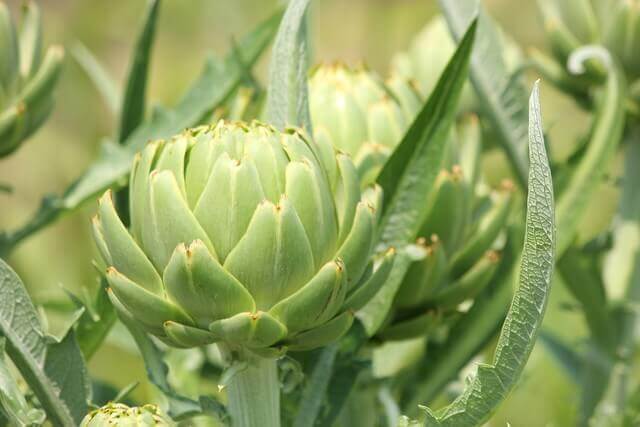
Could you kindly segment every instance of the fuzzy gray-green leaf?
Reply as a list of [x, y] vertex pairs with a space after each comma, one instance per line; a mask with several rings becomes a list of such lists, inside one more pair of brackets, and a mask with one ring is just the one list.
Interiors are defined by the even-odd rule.
[[310, 0], [291, 0], [283, 17], [274, 45], [269, 76], [269, 83], [266, 116], [270, 123], [281, 129], [288, 125], [305, 127], [309, 132], [311, 129], [311, 122], [309, 113], [307, 83], [308, 51], [305, 16]]
[[[54, 425], [66, 427], [78, 424], [87, 412], [87, 402], [89, 398], [88, 379], [86, 368], [72, 331], [59, 343], [49, 344], [39, 321], [37, 313], [19, 277], [4, 261], [0, 260], [0, 333], [6, 340], [6, 351], [46, 411], [50, 422]], [[66, 369], [69, 366], [74, 366], [73, 370]]]
[[524, 247], [521, 260], [518, 284], [498, 342], [492, 365], [482, 364], [478, 366], [476, 375], [467, 385], [463, 393], [450, 405], [437, 412], [426, 409], [426, 426], [472, 427], [483, 424], [495, 411], [518, 381], [535, 343], [545, 311], [549, 294], [555, 254], [555, 229], [553, 191], [550, 169], [544, 143], [538, 95], [538, 82], [532, 92], [529, 105], [529, 182]]

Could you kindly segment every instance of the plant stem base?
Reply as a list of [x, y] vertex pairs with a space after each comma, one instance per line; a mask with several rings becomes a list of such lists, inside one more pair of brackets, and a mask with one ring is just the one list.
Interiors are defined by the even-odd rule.
[[280, 391], [276, 359], [269, 359], [257, 357], [253, 357], [248, 362], [247, 368], [235, 374], [227, 387], [228, 405], [233, 427], [280, 427]]

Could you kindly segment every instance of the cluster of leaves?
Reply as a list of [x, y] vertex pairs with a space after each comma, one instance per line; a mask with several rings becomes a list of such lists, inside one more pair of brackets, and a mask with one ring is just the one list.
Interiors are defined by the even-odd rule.
[[[385, 195], [377, 246], [382, 251], [393, 246], [399, 253], [390, 278], [340, 342], [293, 361], [293, 373], [302, 370], [307, 374], [303, 387], [292, 386], [291, 406], [284, 405], [284, 417], [296, 426], [333, 424], [369, 366], [359, 352], [384, 322], [394, 296], [410, 263], [406, 250], [415, 239], [426, 208], [425, 202], [434, 184], [456, 114], [459, 95], [465, 81], [470, 77], [483, 109], [482, 114], [498, 136], [527, 199], [524, 226], [511, 229], [507, 254], [510, 259], [494, 284], [484, 291], [464, 318], [454, 326], [451, 337], [420, 362], [420, 375], [413, 388], [407, 390], [408, 411], [437, 395], [486, 344], [502, 326], [492, 364], [480, 364], [464, 390], [451, 404], [436, 411], [424, 407], [420, 425], [474, 426], [486, 421], [515, 385], [532, 350], [546, 308], [554, 262], [555, 232], [553, 190], [542, 130], [537, 83], [531, 95], [527, 119], [525, 90], [505, 69], [494, 22], [471, 0], [451, 2], [440, 2], [458, 46], [422, 109], [378, 176]], [[232, 46], [225, 58], [209, 58], [201, 75], [173, 109], [156, 108], [146, 120], [146, 89], [160, 0], [150, 0], [131, 60], [125, 89], [121, 95], [97, 60], [81, 45], [73, 53], [93, 79], [120, 121], [112, 141], [105, 143], [101, 155], [62, 195], [46, 198], [34, 216], [20, 229], [0, 233], [0, 253], [3, 257], [26, 238], [79, 207], [107, 188], [114, 188], [119, 212], [126, 218], [127, 200], [123, 189], [133, 156], [150, 139], [167, 138], [185, 128], [208, 122], [212, 116], [238, 114], [234, 107], [243, 86], [251, 88], [253, 95], [248, 103], [258, 107], [266, 95], [266, 119], [278, 127], [294, 124], [312, 132], [307, 99], [308, 41], [304, 17], [310, 0], [292, 0], [284, 13], [278, 12]], [[19, 278], [4, 261], [0, 261], [0, 335], [4, 339], [2, 347], [30, 388], [26, 399], [0, 353], [0, 405], [8, 418], [19, 424], [38, 424], [45, 414], [53, 425], [77, 425], [91, 405], [103, 403], [92, 396], [92, 385], [84, 364], [100, 346], [117, 319], [102, 286], [89, 302], [73, 297], [78, 307], [77, 319], [60, 340], [47, 335]], [[150, 379], [168, 400], [168, 413], [176, 421], [204, 414], [224, 420], [227, 416], [218, 394], [188, 398], [172, 385], [162, 348], [134, 324], [124, 321], [139, 348]], [[564, 197], [585, 197], [591, 186], [580, 176], [569, 179], [559, 205], [559, 224], [585, 210], [584, 201]], [[275, 36], [275, 41], [267, 94], [254, 81], [251, 67]], [[568, 253], [575, 229], [561, 232], [559, 252]], [[390, 424], [397, 422], [395, 403], [387, 399]], [[130, 392], [128, 388], [107, 398], [117, 401]], [[257, 108], [241, 108], [240, 119], [252, 114]], [[560, 211], [564, 199], [567, 207], [568, 213]], [[602, 144], [589, 143], [587, 151]], [[415, 423], [404, 417], [400, 424]], [[583, 155], [591, 161], [597, 155]], [[79, 369], [65, 369], [70, 363]]]

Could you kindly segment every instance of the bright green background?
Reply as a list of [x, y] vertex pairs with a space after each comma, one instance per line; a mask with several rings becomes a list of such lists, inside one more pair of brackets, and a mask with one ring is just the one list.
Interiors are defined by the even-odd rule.
[[[68, 52], [66, 65], [56, 97], [57, 108], [44, 128], [13, 156], [0, 161], [0, 182], [14, 186], [14, 195], [0, 194], [0, 229], [18, 227], [36, 208], [44, 194], [61, 192], [94, 158], [102, 137], [113, 133], [114, 119], [91, 84]], [[222, 55], [233, 36], [241, 35], [271, 13], [278, 2], [273, 0], [164, 0], [153, 57], [150, 96], [152, 103], [172, 105], [198, 72], [208, 50]], [[386, 73], [389, 60], [394, 51], [404, 49], [411, 38], [436, 11], [435, 0], [323, 0], [314, 2], [312, 25], [315, 60], [356, 62], [362, 60], [381, 73]], [[8, 259], [21, 276], [38, 303], [64, 299], [60, 284], [79, 293], [83, 287], [94, 288], [97, 277], [90, 261], [97, 256], [90, 235], [89, 219], [96, 207], [92, 202], [79, 213], [63, 219], [27, 241]], [[46, 41], [71, 47], [78, 39], [95, 53], [118, 80], [125, 74], [130, 49], [144, 8], [144, 0], [42, 0]], [[578, 396], [575, 388], [539, 344], [535, 349], [521, 383], [489, 425], [504, 426], [508, 422], [515, 426], [565, 426], [571, 424]], [[545, 126], [549, 131], [552, 153], [557, 160], [563, 158], [577, 135], [587, 129], [590, 118], [542, 82], [542, 99]], [[123, 386], [135, 380], [143, 381], [134, 396], [141, 399], [151, 398], [152, 387], [146, 384], [144, 370], [134, 350], [126, 351], [120, 341], [127, 335], [115, 332], [89, 365], [92, 374]], [[542, 28], [533, 1], [494, 0], [485, 2], [491, 14], [524, 46], [542, 46]], [[571, 338], [578, 346], [584, 329], [579, 313], [570, 307], [574, 303], [558, 283], [554, 283], [551, 303], [545, 323], [547, 329]], [[594, 206], [584, 228], [593, 231], [606, 222], [615, 206], [615, 192], [604, 187], [598, 205]], [[260, 63], [257, 74], [264, 80], [268, 64], [266, 56]], [[19, 1], [8, 1], [15, 12]]]

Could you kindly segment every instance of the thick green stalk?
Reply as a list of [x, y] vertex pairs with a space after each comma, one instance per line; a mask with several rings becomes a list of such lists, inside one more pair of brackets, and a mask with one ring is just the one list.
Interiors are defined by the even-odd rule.
[[227, 388], [228, 407], [232, 420], [232, 427], [280, 427], [280, 393], [276, 359], [270, 359], [255, 357], [248, 361], [247, 368], [235, 374]]

